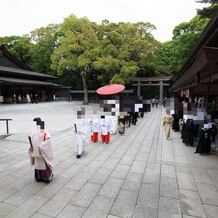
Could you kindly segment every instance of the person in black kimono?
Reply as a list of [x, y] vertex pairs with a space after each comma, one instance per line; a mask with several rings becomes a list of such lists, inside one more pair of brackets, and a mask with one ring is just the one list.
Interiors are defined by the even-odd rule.
[[138, 112], [134, 112], [132, 116], [132, 125], [136, 125], [138, 116]]
[[194, 143], [194, 135], [193, 120], [191, 119], [187, 119], [186, 122], [183, 127], [182, 135], [183, 143], [184, 143], [188, 146], [192, 146]]
[[182, 119], [182, 124], [181, 135], [181, 139], [183, 139], [185, 137], [184, 130], [186, 126], [186, 124], [185, 119]]
[[128, 112], [128, 119], [129, 127], [130, 127], [133, 117], [133, 112]]
[[196, 152], [194, 153], [201, 153], [199, 154], [206, 153], [210, 153], [211, 149], [211, 129], [209, 128], [201, 128], [200, 133], [200, 135], [198, 145], [196, 149]]
[[141, 111], [140, 114], [140, 118], [143, 118], [144, 116], [144, 111]]
[[212, 142], [215, 142], [215, 138], [217, 134], [217, 128], [215, 124], [212, 124], [211, 135]]
[[179, 127], [179, 116], [176, 114], [171, 115], [173, 116], [174, 120], [172, 126], [172, 130], [174, 130], [176, 132], [180, 130]]
[[194, 124], [194, 138], [195, 142], [199, 137], [197, 136], [199, 136], [198, 132], [199, 134], [199, 124]]

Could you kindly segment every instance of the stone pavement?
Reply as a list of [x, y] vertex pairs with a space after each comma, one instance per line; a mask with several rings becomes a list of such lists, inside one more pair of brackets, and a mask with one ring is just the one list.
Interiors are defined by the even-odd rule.
[[[114, 218], [123, 217], [158, 217], [162, 218], [179, 217], [218, 217], [218, 154], [202, 155], [194, 154], [195, 147], [188, 147], [181, 143], [180, 134], [173, 132], [170, 140], [164, 140], [161, 122], [163, 108], [154, 108], [151, 113], [146, 113], [143, 119], [139, 119], [137, 125], [126, 129], [126, 136], [113, 135], [110, 144], [92, 143], [87, 146], [85, 155], [80, 159], [76, 159], [75, 152], [75, 143], [71, 117], [72, 103], [61, 103], [52, 103], [24, 106], [16, 106], [14, 112], [10, 111], [7, 106], [0, 107], [0, 117], [5, 116], [9, 113], [17, 123], [12, 129], [16, 133], [0, 141], [0, 217], [8, 217], [23, 218], [27, 217], [38, 218], [45, 218], [56, 217], [60, 218], [89, 217], [93, 218], [102, 217]], [[33, 172], [29, 165], [27, 154], [27, 134], [32, 124], [22, 125], [22, 121], [34, 116], [28, 108], [30, 106], [32, 111], [38, 110], [40, 115], [47, 114], [53, 117], [46, 116], [45, 120], [49, 119], [48, 126], [56, 125], [51, 131], [55, 148], [55, 178], [50, 184], [38, 183], [34, 181]]]

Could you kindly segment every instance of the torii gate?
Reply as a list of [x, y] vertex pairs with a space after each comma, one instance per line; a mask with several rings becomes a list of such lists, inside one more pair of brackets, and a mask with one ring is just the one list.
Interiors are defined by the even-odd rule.
[[160, 104], [163, 104], [163, 86], [169, 86], [169, 83], [163, 83], [169, 81], [171, 78], [171, 76], [161, 76], [159, 77], [135, 77], [131, 80], [134, 82], [138, 82], [134, 84], [131, 85], [136, 86], [137, 86], [137, 96], [140, 96], [141, 94], [141, 86], [159, 86], [160, 88], [160, 93], [159, 97], [160, 101]]

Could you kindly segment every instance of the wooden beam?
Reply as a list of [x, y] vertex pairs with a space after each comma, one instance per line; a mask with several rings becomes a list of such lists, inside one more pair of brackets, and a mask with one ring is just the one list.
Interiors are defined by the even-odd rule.
[[[142, 84], [139, 86], [160, 86], [160, 83], [156, 84], [152, 84], [151, 82], [151, 84], [149, 83], [147, 84]], [[165, 86], [169, 86], [169, 84], [168, 83], [164, 83], [161, 85]], [[138, 86], [138, 84], [132, 84], [132, 86]]]
[[143, 82], [141, 81], [146, 82], [144, 81], [150, 82], [165, 81], [169, 81], [171, 78], [171, 76], [164, 76], [160, 77], [136, 77], [132, 78], [132, 81], [140, 81]]

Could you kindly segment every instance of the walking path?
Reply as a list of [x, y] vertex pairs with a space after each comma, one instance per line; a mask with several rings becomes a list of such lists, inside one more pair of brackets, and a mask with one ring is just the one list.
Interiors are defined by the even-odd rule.
[[[0, 141], [0, 217], [10, 217], [23, 218], [27, 217], [40, 218], [60, 217], [65, 218], [88, 217], [92, 218], [103, 217], [113, 218], [122, 217], [158, 217], [162, 218], [179, 217], [217, 217], [218, 211], [218, 154], [202, 155], [194, 154], [195, 147], [187, 147], [181, 142], [180, 133], [173, 132], [170, 140], [164, 140], [161, 122], [163, 108], [154, 108], [150, 113], [146, 113], [143, 119], [139, 119], [136, 125], [126, 129], [126, 136], [113, 135], [110, 144], [92, 143], [87, 146], [85, 154], [81, 159], [76, 159], [73, 128], [71, 126], [69, 103], [54, 103], [53, 110], [63, 108], [62, 112], [67, 110], [69, 113], [63, 114], [57, 112], [53, 113], [53, 119], [56, 119], [56, 124], [66, 128], [53, 128], [52, 133], [55, 150], [55, 178], [50, 184], [38, 183], [34, 181], [33, 172], [30, 167], [27, 155], [27, 131], [22, 131]], [[43, 108], [39, 113], [46, 113], [49, 103], [31, 107], [34, 112], [35, 107]], [[20, 110], [15, 110], [13, 114], [23, 114], [20, 118], [26, 119], [21, 105]], [[60, 124], [66, 117], [64, 125]], [[27, 111], [28, 117], [32, 116]], [[16, 127], [21, 128], [20, 124]]]

